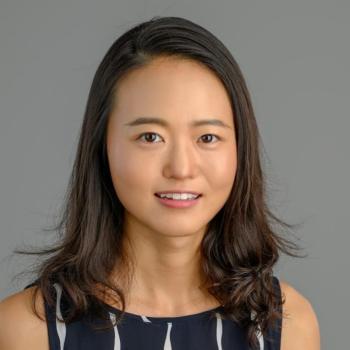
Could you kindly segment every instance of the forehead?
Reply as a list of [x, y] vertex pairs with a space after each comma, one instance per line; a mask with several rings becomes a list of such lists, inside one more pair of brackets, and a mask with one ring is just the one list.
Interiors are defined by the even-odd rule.
[[118, 81], [114, 98], [113, 114], [116, 114], [118, 119], [124, 123], [130, 122], [138, 117], [150, 117], [167, 120], [167, 124], [181, 120], [189, 122], [204, 117], [219, 119], [228, 124], [233, 124], [233, 113], [229, 96], [223, 84], [214, 72], [199, 62], [190, 59], [162, 58], [155, 59], [145, 66], [139, 67], [127, 73]]

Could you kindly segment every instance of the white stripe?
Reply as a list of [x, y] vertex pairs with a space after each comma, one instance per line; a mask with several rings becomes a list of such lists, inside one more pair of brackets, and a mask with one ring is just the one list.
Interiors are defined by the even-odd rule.
[[[259, 341], [259, 348], [260, 350], [264, 350], [264, 342], [263, 333], [262, 335], [261, 330], [259, 326], [258, 327], [258, 331], [257, 329], [256, 335]], [[252, 310], [251, 315], [251, 319], [253, 319], [255, 317], [256, 313], [254, 310]]]
[[[66, 336], [66, 327], [65, 323], [57, 319], [57, 316], [56, 318], [56, 328], [60, 343], [60, 349], [63, 350]], [[60, 305], [62, 293], [62, 287], [57, 283], [55, 283], [54, 286], [56, 290], [56, 315], [60, 318], [62, 319], [62, 317]]]
[[172, 350], [172, 347], [170, 339], [170, 334], [172, 326], [172, 323], [170, 322], [168, 322], [167, 334], [166, 337], [163, 350]]
[[260, 331], [260, 326], [259, 329], [256, 334], [258, 338], [259, 342], [260, 350], [264, 350], [264, 339], [262, 333]]
[[[117, 325], [115, 325], [114, 328], [114, 350], [120, 350], [121, 348], [121, 344], [120, 340], [119, 331], [117, 327]], [[116, 317], [114, 313], [109, 312], [110, 319], [111, 319], [113, 324], [115, 323]]]
[[216, 313], [216, 320], [217, 318], [216, 327], [216, 337], [218, 348], [218, 350], [222, 350], [222, 336], [223, 332], [222, 319], [220, 314], [218, 313]]
[[145, 316], [141, 315], [142, 320], [146, 323], [153, 323]]

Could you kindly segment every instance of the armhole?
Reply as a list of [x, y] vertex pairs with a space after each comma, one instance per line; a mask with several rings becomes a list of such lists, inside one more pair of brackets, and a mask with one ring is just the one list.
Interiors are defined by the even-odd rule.
[[[264, 339], [264, 350], [280, 350], [281, 344], [282, 319], [276, 319], [276, 320], [272, 327], [268, 331], [266, 336]], [[279, 280], [276, 276], [272, 276], [272, 281], [273, 289], [280, 301], [281, 299], [281, 289], [280, 285]], [[282, 307], [281, 305], [277, 307], [277, 310], [282, 313]]]
[[[55, 306], [50, 306], [44, 298], [44, 305], [46, 321], [48, 333], [49, 346], [49, 350], [63, 350], [66, 329], [65, 324], [61, 322], [56, 318], [57, 314], [62, 320], [61, 309], [61, 296], [62, 290], [59, 284], [56, 283], [52, 286], [51, 286], [56, 304]], [[37, 280], [27, 285], [24, 289], [26, 289], [36, 285], [37, 284]]]

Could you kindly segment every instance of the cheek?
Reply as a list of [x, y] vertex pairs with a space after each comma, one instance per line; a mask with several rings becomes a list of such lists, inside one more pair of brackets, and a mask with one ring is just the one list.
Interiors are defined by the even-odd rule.
[[149, 175], [149, 167], [144, 162], [140, 162], [137, 157], [126, 150], [119, 147], [120, 151], [113, 151], [109, 153], [109, 165], [113, 184], [117, 195], [124, 205], [124, 201], [133, 200], [138, 195], [144, 193], [145, 189], [150, 187], [146, 185], [150, 182], [147, 179]]
[[235, 150], [227, 150], [226, 152], [222, 152], [218, 154], [211, 158], [206, 160], [206, 166], [207, 182], [211, 185], [212, 189], [216, 189], [220, 191], [226, 192], [230, 192], [234, 182], [236, 171], [237, 163], [237, 159]]

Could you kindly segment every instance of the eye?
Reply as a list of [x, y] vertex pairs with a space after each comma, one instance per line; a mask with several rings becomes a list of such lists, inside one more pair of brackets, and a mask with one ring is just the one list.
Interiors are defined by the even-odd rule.
[[[147, 139], [147, 136], [152, 135], [158, 135], [159, 137], [159, 134], [152, 132], [146, 132], [141, 134], [140, 134], [136, 140], [145, 140], [145, 143], [149, 143], [152, 144], [157, 142], [151, 142], [153, 141], [148, 137]], [[220, 140], [222, 139], [218, 136], [214, 134], [206, 134], [201, 136], [202, 139], [205, 136], [210, 136], [210, 138], [211, 140], [213, 136], [217, 139]], [[205, 142], [203, 143], [209, 144], [216, 143], [214, 142]], [[143, 137], [146, 136], [146, 138]], [[154, 139], [152, 140], [154, 141]]]
[[[158, 135], [159, 137], [159, 134], [151, 132], [146, 132], [144, 133], [143, 133], [139, 136], [138, 136], [137, 140], [139, 140], [143, 138], [143, 136], [148, 135]], [[154, 142], [148, 142], [146, 137], [146, 143], [156, 143]]]
[[[211, 136], [212, 137], [213, 136], [217, 138], [218, 140], [222, 140], [221, 139], [219, 136], [212, 134], [206, 134], [201, 137], [206, 136]], [[203, 142], [206, 143], [214, 143], [212, 142]]]

